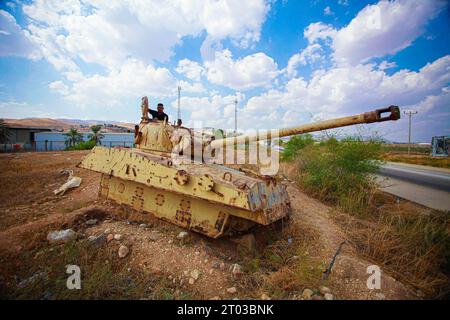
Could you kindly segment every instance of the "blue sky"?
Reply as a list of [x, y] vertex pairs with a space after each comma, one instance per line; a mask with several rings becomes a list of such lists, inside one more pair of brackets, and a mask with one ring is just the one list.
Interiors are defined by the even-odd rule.
[[[148, 95], [151, 107], [162, 101], [173, 121], [176, 115], [176, 85], [182, 86], [182, 116], [185, 124], [233, 128], [233, 101], [237, 96], [239, 103], [239, 128], [275, 128], [362, 112], [393, 104], [399, 105], [402, 109], [416, 109], [419, 113], [414, 119], [414, 140], [428, 142], [433, 135], [450, 134], [450, 10], [447, 1], [431, 0], [365, 1], [349, 0], [327, 1], [202, 0], [185, 2], [173, 1], [46, 1], [2, 1], [0, 7], [0, 118], [42, 117], [111, 120], [135, 122], [139, 119], [140, 96]], [[407, 123], [406, 118], [394, 123], [375, 124], [337, 133], [377, 134], [390, 140], [407, 141]]]

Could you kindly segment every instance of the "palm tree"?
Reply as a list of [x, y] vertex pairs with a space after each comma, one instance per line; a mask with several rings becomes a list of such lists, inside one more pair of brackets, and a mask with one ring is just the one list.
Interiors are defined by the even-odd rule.
[[79, 142], [83, 141], [83, 135], [80, 133], [79, 133], [77, 129], [73, 128], [71, 128], [68, 132], [63, 135], [67, 137], [65, 143], [67, 147], [69, 147], [73, 146]]
[[11, 134], [8, 127], [3, 119], [0, 119], [0, 143], [7, 143], [9, 140]]
[[100, 133], [101, 127], [103, 126], [99, 125], [92, 125], [91, 128], [92, 134], [89, 135], [90, 142], [91, 141], [93, 141], [97, 144], [95, 145], [99, 144], [104, 137], [104, 135]]

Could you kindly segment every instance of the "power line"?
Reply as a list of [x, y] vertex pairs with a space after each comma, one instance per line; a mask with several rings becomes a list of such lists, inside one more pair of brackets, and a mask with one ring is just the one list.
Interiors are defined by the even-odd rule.
[[408, 145], [408, 155], [410, 154], [411, 138], [411, 132], [412, 116], [418, 113], [418, 111], [414, 110], [405, 110], [404, 113], [406, 115], [409, 117], [409, 128]]

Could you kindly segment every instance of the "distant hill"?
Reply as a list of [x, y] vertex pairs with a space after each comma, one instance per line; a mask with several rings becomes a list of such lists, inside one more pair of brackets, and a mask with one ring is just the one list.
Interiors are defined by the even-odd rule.
[[48, 128], [55, 131], [66, 131], [71, 128], [75, 128], [82, 132], [86, 131], [90, 131], [90, 126], [97, 124], [102, 125], [102, 131], [107, 132], [126, 132], [129, 130], [133, 131], [136, 124], [113, 121], [90, 120], [68, 119], [35, 118], [26, 118], [22, 119], [3, 119], [9, 127], [32, 128]]

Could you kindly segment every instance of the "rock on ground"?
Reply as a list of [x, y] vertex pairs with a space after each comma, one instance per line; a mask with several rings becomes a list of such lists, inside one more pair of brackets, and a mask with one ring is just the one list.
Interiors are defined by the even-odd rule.
[[232, 275], [235, 277], [239, 277], [243, 275], [242, 269], [240, 265], [238, 264], [233, 264], [231, 270]]
[[237, 293], [237, 291], [236, 287], [231, 287], [226, 290], [226, 291], [231, 294], [233, 294]]
[[199, 276], [200, 276], [200, 272], [199, 271], [195, 269], [196, 270], [191, 271], [191, 276], [194, 280], [198, 280]]
[[71, 229], [67, 229], [65, 230], [53, 231], [49, 232], [47, 236], [47, 240], [51, 243], [62, 243], [76, 238], [77, 235], [75, 231]]
[[128, 247], [127, 247], [123, 245], [122, 244], [119, 248], [118, 253], [119, 258], [124, 258], [128, 255], [129, 251]]
[[327, 293], [331, 293], [331, 291], [328, 287], [322, 286], [319, 288], [319, 290], [321, 293], [321, 294], [325, 295]]
[[312, 297], [314, 293], [311, 289], [306, 288], [306, 289], [303, 290], [302, 297], [305, 300], [311, 300]]
[[177, 239], [181, 239], [179, 240], [187, 238], [189, 235], [189, 233], [184, 231], [182, 231], [177, 235]]
[[107, 238], [105, 234], [100, 234], [102, 235], [96, 236], [93, 235], [88, 237], [88, 242], [93, 245], [100, 246], [107, 242]]
[[85, 223], [86, 225], [90, 225], [91, 226], [96, 224], [98, 220], [96, 219], [89, 219], [91, 220], [87, 220]]
[[334, 300], [334, 298], [333, 294], [329, 293], [325, 293], [324, 296], [325, 300]]

